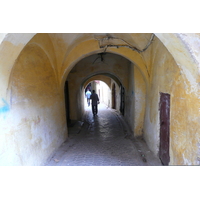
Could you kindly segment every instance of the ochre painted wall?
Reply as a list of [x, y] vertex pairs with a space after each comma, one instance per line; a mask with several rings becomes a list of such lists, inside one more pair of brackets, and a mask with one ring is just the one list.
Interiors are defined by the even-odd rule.
[[11, 110], [8, 117], [10, 121], [9, 132], [5, 137], [6, 143], [4, 148], [9, 149], [8, 159], [0, 160], [6, 165], [40, 165], [45, 163], [47, 159], [62, 143], [67, 138], [67, 133], [64, 108], [63, 97], [60, 93], [60, 91], [53, 68], [46, 54], [38, 45], [32, 43], [24, 48], [17, 60], [11, 74], [10, 93], [11, 94], [10, 105]]
[[134, 67], [134, 102], [135, 107], [134, 112], [134, 135], [137, 136], [142, 136], [143, 134], [144, 124], [144, 120], [146, 104], [146, 84], [142, 75], [141, 74], [141, 73], [137, 67]]
[[196, 95], [192, 91], [192, 87], [191, 83], [187, 80], [181, 68], [177, 65], [175, 61], [171, 55], [164, 46], [163, 44], [156, 40], [149, 51], [153, 51], [151, 58], [147, 62], [151, 69], [150, 85], [147, 96], [147, 106], [145, 118], [145, 133], [144, 135], [147, 142], [151, 149], [157, 154], [159, 150], [159, 135], [160, 127], [159, 114], [159, 110], [160, 92], [170, 94], [171, 98], [170, 119], [170, 165], [197, 165], [198, 139], [199, 135], [197, 130], [199, 129], [198, 117], [198, 113], [199, 101]]
[[142, 75], [140, 69], [132, 63], [129, 67], [129, 71], [127, 79], [129, 80], [128, 87], [126, 94], [125, 114], [124, 116], [130, 127], [135, 137], [141, 136], [143, 135], [144, 117], [146, 105], [145, 103], [146, 101], [146, 83], [143, 76]]

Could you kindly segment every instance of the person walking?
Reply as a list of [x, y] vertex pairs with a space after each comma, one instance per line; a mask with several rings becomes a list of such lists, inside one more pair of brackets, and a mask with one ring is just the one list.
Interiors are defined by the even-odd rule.
[[93, 115], [97, 115], [98, 111], [98, 107], [99, 99], [98, 95], [95, 93], [95, 90], [93, 90], [91, 95], [90, 98], [92, 101], [92, 109]]
[[89, 108], [90, 104], [90, 99], [91, 93], [89, 89], [87, 89], [86, 95], [88, 106]]

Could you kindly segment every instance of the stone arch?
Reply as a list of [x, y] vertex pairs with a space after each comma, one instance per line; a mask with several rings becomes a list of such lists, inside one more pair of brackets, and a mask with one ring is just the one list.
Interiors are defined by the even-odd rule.
[[116, 109], [116, 96], [115, 98], [116, 94], [116, 86], [114, 82], [111, 87], [112, 93], [112, 108], [115, 109]]
[[[86, 41], [85, 41], [76, 46], [68, 55], [63, 62], [63, 65], [61, 71], [62, 75], [61, 76], [61, 86], [64, 87], [64, 83], [69, 73], [76, 64], [84, 58], [100, 53], [102, 53], [102, 49], [99, 49], [99, 47], [96, 40], [88, 40]], [[146, 83], [147, 84], [149, 80], [149, 79], [148, 75], [146, 71], [146, 67], [144, 62], [141, 56], [136, 52], [126, 48], [120, 48], [118, 49], [112, 48], [107, 50], [108, 53], [112, 53], [118, 55], [119, 55], [125, 58], [134, 64], [141, 72], [141, 73], [143, 76]]]
[[107, 85], [110, 89], [110, 78], [109, 78], [106, 76], [98, 75], [96, 75], [90, 78], [83, 84], [83, 88], [85, 89], [87, 85], [93, 81], [98, 80], [103, 81], [106, 85], [107, 83]]
[[109, 82], [107, 82], [109, 81], [104, 79], [107, 77], [113, 79], [118, 85], [119, 87], [121, 83], [119, 79], [113, 75], [108, 73], [99, 73], [95, 75], [90, 75], [90, 76], [85, 78], [85, 80], [83, 80], [82, 86], [80, 86], [85, 88], [86, 85], [90, 82], [94, 80], [100, 80], [104, 81], [111, 89], [111, 86]]
[[[108, 97], [108, 100], [103, 102], [105, 103], [106, 101], [106, 105], [109, 107], [117, 110], [120, 111], [120, 102], [121, 100], [119, 95], [122, 85], [120, 81], [117, 77], [116, 77], [111, 74], [105, 73], [101, 74], [101, 73], [96, 75], [87, 77], [85, 81], [84, 79], [82, 86], [80, 87], [83, 88], [82, 91], [84, 91], [84, 88], [90, 83], [93, 81], [98, 80], [102, 81], [108, 86], [109, 90], [109, 94], [105, 95]], [[113, 83], [116, 86], [117, 94], [119, 94], [114, 97], [115, 98], [118, 96], [118, 98], [117, 100], [115, 99], [115, 104], [113, 105], [112, 97], [113, 99], [112, 89]]]
[[101, 75], [97, 75], [93, 77], [92, 77], [86, 81], [81, 91], [85, 94], [86, 89], [85, 91], [87, 85], [90, 84], [92, 90], [90, 91], [95, 90], [99, 97], [99, 101], [102, 103], [103, 103], [108, 107], [110, 107], [111, 97], [110, 99], [111, 91], [110, 93], [111, 89], [110, 87], [111, 83], [111, 78], [110, 78], [106, 76]]
[[[86, 77], [82, 84], [81, 88], [85, 88], [91, 81], [97, 80], [104, 81], [102, 82], [106, 83], [110, 90], [109, 98], [107, 106], [111, 108], [116, 109], [119, 111], [120, 111], [120, 103], [121, 99], [118, 99], [120, 98], [118, 95], [118, 98], [116, 101], [117, 96], [113, 97], [112, 90], [113, 83], [116, 87], [117, 93], [119, 94], [120, 92], [121, 87], [123, 87], [123, 85], [118, 78], [111, 74], [107, 73], [100, 73], [96, 75], [93, 75]], [[115, 104], [113, 104], [113, 102], [112, 98], [115, 98]]]
[[[101, 80], [105, 78], [103, 77], [108, 77], [114, 81], [119, 85], [123, 85], [125, 88], [124, 83], [126, 83], [126, 90], [127, 88], [127, 83], [122, 81], [126, 79], [127, 79], [126, 74], [127, 73], [123, 72], [123, 75], [119, 73], [121, 72], [118, 68], [117, 73], [115, 72], [111, 72], [113, 71], [109, 69], [109, 71], [105, 65], [103, 68], [101, 64], [93, 70], [90, 65], [87, 64], [88, 61], [90, 64], [91, 58], [93, 61], [93, 59], [96, 55], [96, 54], [92, 56], [94, 57], [89, 56], [85, 58], [74, 66], [74, 67], [66, 80], [67, 80], [69, 84], [69, 88], [73, 88], [73, 93], [70, 100], [69, 101], [71, 105], [74, 104], [71, 107], [71, 118], [74, 119], [81, 116], [81, 115], [84, 111], [85, 110], [81, 109], [85, 107], [80, 103], [75, 104], [80, 107], [78, 107], [78, 108], [74, 105], [76, 101], [79, 101], [79, 99], [83, 99], [80, 101], [83, 102], [84, 98], [84, 97], [79, 96], [82, 94], [84, 86], [86, 86], [90, 81], [95, 79], [95, 77], [99, 76], [98, 80]], [[127, 68], [130, 63], [127, 59], [123, 58], [122, 62], [124, 65], [124, 60]], [[125, 65], [121, 66], [121, 70], [124, 71], [124, 70]], [[117, 56], [119, 60], [120, 58], [121, 60], [121, 56]], [[109, 88], [110, 86], [112, 84], [109, 84]], [[84, 70], [81, 69], [84, 67]], [[78, 110], [76, 112], [75, 108], [76, 109]], [[118, 61], [114, 61], [115, 63]], [[123, 77], [123, 80], [121, 80], [122, 78]]]

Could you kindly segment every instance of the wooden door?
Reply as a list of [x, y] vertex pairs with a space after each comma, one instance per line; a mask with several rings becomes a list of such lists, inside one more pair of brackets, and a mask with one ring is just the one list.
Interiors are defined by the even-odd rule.
[[70, 111], [69, 98], [69, 94], [68, 81], [66, 81], [65, 84], [64, 92], [65, 96], [65, 101], [66, 115], [67, 122], [68, 126], [69, 126], [71, 122], [70, 117]]
[[123, 86], [122, 85], [120, 86], [121, 92], [121, 97], [120, 110], [121, 114], [124, 115], [125, 107], [125, 90]]
[[160, 93], [160, 142], [159, 153], [159, 157], [163, 165], [168, 165], [170, 160], [169, 152], [169, 148], [170, 130], [170, 95], [165, 93]]
[[115, 109], [116, 109], [116, 93], [115, 84], [113, 84], [112, 91], [112, 108]]

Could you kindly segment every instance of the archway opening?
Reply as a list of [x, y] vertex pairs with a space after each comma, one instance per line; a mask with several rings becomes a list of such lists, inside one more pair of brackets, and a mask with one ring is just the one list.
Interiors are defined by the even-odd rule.
[[116, 88], [115, 83], [113, 83], [112, 88], [112, 108], [115, 109], [116, 109]]
[[[142, 135], [144, 121], [145, 107], [146, 81], [138, 67], [125, 58], [119, 55], [111, 53], [107, 53], [103, 55], [103, 61], [102, 57], [96, 54], [88, 56], [77, 62], [71, 70], [65, 80], [68, 81], [69, 93], [69, 103], [67, 112], [68, 125], [69, 127], [70, 121], [81, 121], [84, 116], [85, 112], [85, 108], [89, 109], [88, 108], [87, 102], [85, 94], [88, 88], [92, 91], [91, 87], [93, 82], [97, 80], [105, 82], [109, 88], [109, 98], [103, 100], [108, 108], [114, 109], [121, 114], [129, 125], [131, 130], [134, 135]], [[97, 89], [96, 91], [100, 98], [103, 97]], [[99, 101], [102, 103], [102, 100]]]
[[91, 102], [90, 97], [92, 93], [93, 89], [95, 91], [99, 98], [99, 103], [103, 104], [107, 107], [110, 107], [111, 96], [111, 92], [110, 88], [104, 81], [98, 80], [93, 80], [87, 85], [84, 91], [85, 93], [85, 102], [84, 106], [86, 111], [91, 105]]

